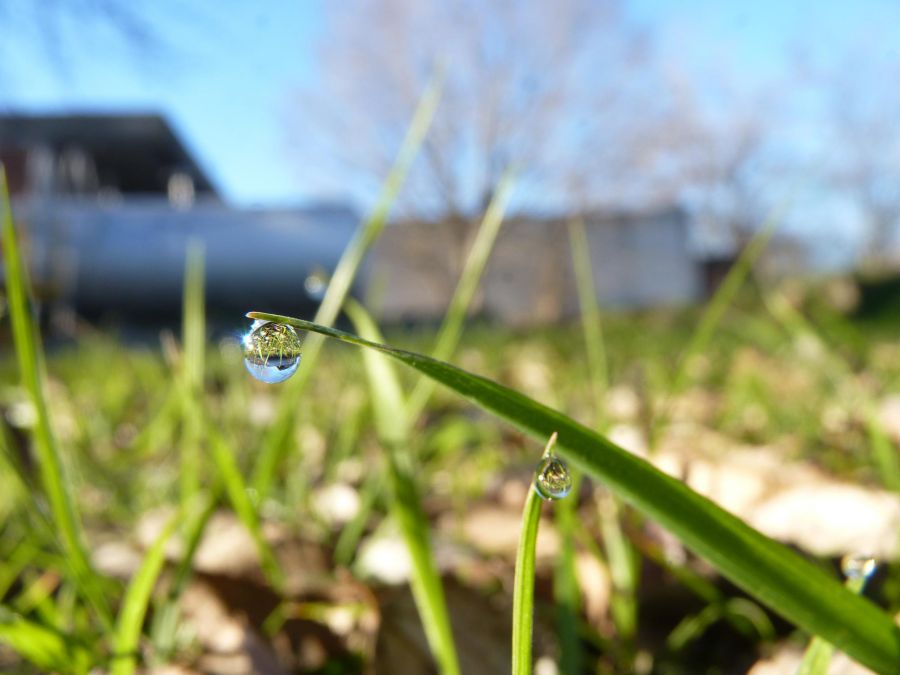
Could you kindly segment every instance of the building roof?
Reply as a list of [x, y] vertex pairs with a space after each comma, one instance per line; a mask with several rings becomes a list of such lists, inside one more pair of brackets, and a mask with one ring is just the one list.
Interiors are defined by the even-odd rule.
[[168, 175], [161, 174], [160, 167], [178, 168], [193, 177], [195, 191], [199, 194], [217, 195], [217, 191], [206, 174], [163, 116], [156, 114], [92, 114], [0, 114], [0, 148], [25, 148], [44, 146], [58, 152], [74, 146], [91, 154], [98, 168], [114, 173], [118, 184], [123, 192], [147, 192], [164, 191]]

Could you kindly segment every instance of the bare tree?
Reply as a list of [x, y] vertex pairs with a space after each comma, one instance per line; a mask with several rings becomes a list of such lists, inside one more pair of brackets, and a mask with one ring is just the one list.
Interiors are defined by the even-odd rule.
[[[176, 0], [162, 0], [154, 4], [138, 3], [128, 0], [43, 0], [39, 2], [0, 0], [0, 23], [5, 35], [16, 35], [18, 40], [38, 45], [52, 71], [62, 78], [71, 76], [70, 61], [74, 52], [95, 47], [91, 40], [97, 35], [111, 36], [118, 42], [117, 47], [141, 69], [150, 72], [166, 57], [178, 56], [186, 51], [185, 46], [172, 40], [170, 31], [160, 17], [176, 17], [180, 21], [193, 27], [192, 38], [197, 43], [214, 37], [224, 44], [229, 44], [232, 38], [221, 19], [228, 15], [228, 0], [217, 5], [216, 9], [192, 6]], [[17, 45], [13, 40], [0, 41], [0, 79], [16, 74], [6, 70], [7, 64], [15, 61], [11, 52]]]
[[874, 58], [867, 50], [865, 60], [856, 59], [843, 64], [829, 82], [830, 97], [829, 116], [834, 135], [832, 183], [855, 202], [867, 226], [865, 254], [867, 262], [879, 268], [889, 261], [900, 221], [900, 101], [900, 89], [895, 85], [900, 79], [900, 61]]
[[443, 63], [447, 75], [440, 109], [409, 185], [405, 206], [410, 214], [465, 224], [475, 219], [489, 199], [504, 168], [511, 163], [520, 169], [519, 200], [526, 206], [568, 206], [574, 190], [596, 204], [636, 184], [636, 173], [645, 178], [659, 154], [649, 143], [662, 139], [674, 103], [662, 74], [654, 67], [650, 36], [628, 21], [616, 0], [564, 0], [428, 2], [413, 0], [359, 0], [329, 5], [326, 36], [321, 47], [322, 76], [311, 91], [301, 91], [292, 126], [305, 177], [313, 181], [335, 171], [318, 170], [330, 162], [353, 184], [383, 176], [415, 103], [436, 64]]
[[760, 111], [760, 106], [735, 106], [713, 117], [698, 115], [690, 127], [689, 142], [682, 145], [679, 177], [685, 201], [693, 211], [702, 229], [700, 235], [728, 250], [733, 250], [747, 241], [761, 224], [769, 207], [773, 175], [776, 171], [768, 144], [771, 134], [772, 119]]

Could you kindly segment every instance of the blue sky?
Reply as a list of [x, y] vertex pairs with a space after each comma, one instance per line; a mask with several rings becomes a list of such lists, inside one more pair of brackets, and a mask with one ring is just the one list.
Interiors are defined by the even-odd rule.
[[[286, 140], [291, 114], [291, 91], [314, 82], [317, 75], [316, 44], [326, 38], [320, 2], [236, 3], [215, 14], [186, 2], [184, 12], [148, 3], [146, 12], [165, 44], [150, 57], [135, 55], [112, 30], [98, 22], [69, 21], [63, 28], [65, 69], [54, 64], [36, 30], [23, 30], [17, 23], [14, 35], [4, 36], [6, 64], [0, 74], [0, 106], [25, 111], [102, 110], [160, 110], [166, 113], [228, 199], [239, 205], [293, 203], [332, 195], [311, 194], [298, 177]], [[693, 73], [728, 72], [736, 88], [751, 91], [785, 74], [800, 53], [819, 63], [868, 41], [889, 52], [898, 48], [889, 31], [900, 25], [900, 4], [870, 0], [852, 3], [759, 1], [755, 2], [664, 2], [660, 0], [637, 0], [628, 5], [631, 15], [654, 31], [665, 59]], [[197, 17], [214, 23], [201, 31], [190, 27]]]

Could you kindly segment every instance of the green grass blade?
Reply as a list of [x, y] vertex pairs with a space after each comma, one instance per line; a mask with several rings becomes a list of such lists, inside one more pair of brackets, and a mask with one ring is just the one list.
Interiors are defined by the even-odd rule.
[[371, 517], [383, 485], [384, 479], [380, 473], [370, 473], [360, 488], [360, 507], [358, 512], [351, 521], [346, 524], [340, 534], [334, 548], [334, 559], [339, 566], [348, 566], [353, 559], [368, 522]]
[[71, 492], [71, 482], [65, 471], [53, 431], [44, 390], [45, 383], [44, 362], [39, 333], [29, 308], [29, 283], [26, 269], [19, 250], [8, 193], [4, 168], [0, 164], [0, 208], [2, 212], [2, 245], [7, 297], [13, 332], [13, 338], [21, 376], [36, 412], [37, 419], [33, 434], [42, 486], [50, 506], [51, 513], [75, 580], [104, 623], [111, 626], [112, 614], [96, 574], [93, 569], [84, 542], [84, 535]]
[[782, 219], [788, 203], [784, 202], [773, 211], [740, 254], [705, 309], [698, 325], [685, 349], [680, 357], [677, 369], [673, 380], [672, 393], [678, 394], [687, 383], [688, 367], [693, 358], [706, 350], [713, 335], [729, 307], [733, 302], [759, 257], [764, 252]]
[[[361, 226], [345, 250], [330, 280], [324, 298], [313, 320], [320, 325], [333, 324], [350, 290], [365, 256], [382, 232], [391, 209], [399, 194], [408, 173], [429, 129], [441, 95], [443, 77], [437, 73], [423, 92], [394, 163], [383, 185], [377, 202], [370, 216]], [[276, 420], [266, 437], [255, 465], [251, 483], [261, 499], [267, 497], [282, 457], [289, 447], [295, 412], [316, 363], [323, 341], [317, 336], [311, 336], [304, 344], [303, 368], [288, 382]]]
[[284, 575], [274, 553], [263, 535], [261, 522], [255, 506], [250, 496], [250, 489], [236, 462], [232, 449], [219, 432], [208, 424], [207, 430], [212, 458], [230, 503], [238, 518], [250, 534], [256, 545], [262, 569], [268, 580], [276, 591], [284, 591]]
[[178, 600], [185, 591], [194, 571], [193, 563], [207, 525], [212, 517], [219, 502], [221, 489], [217, 489], [212, 495], [202, 497], [197, 504], [202, 508], [188, 510], [189, 515], [182, 528], [185, 549], [163, 601], [152, 617], [151, 635], [155, 656], [165, 662], [174, 655], [179, 615]]
[[605, 416], [603, 408], [604, 395], [608, 385], [608, 368], [600, 314], [598, 306], [589, 247], [584, 221], [579, 218], [569, 222], [569, 237], [581, 317], [581, 321], [595, 406], [595, 424], [600, 425]]
[[[509, 169], [503, 175], [491, 200], [467, 257], [463, 270], [439, 331], [432, 354], [433, 358], [440, 360], [448, 360], [455, 351], [460, 339], [468, 310], [475, 295], [500, 230], [513, 189], [514, 175]], [[424, 410], [436, 386], [433, 380], [423, 376], [417, 382], [409, 398], [408, 406], [410, 423], [414, 423]]]
[[605, 495], [599, 499], [599, 506], [602, 536], [613, 589], [610, 605], [612, 617], [618, 634], [623, 640], [630, 641], [636, 633], [638, 624], [636, 594], [637, 596], [638, 575], [634, 550], [624, 533], [620, 522], [621, 507], [615, 498], [609, 495]]
[[[797, 675], [827, 675], [830, 664], [835, 650], [834, 646], [821, 637], [816, 636], [811, 639], [797, 672]], [[851, 592], [858, 595], [864, 590], [867, 579], [863, 577], [853, 577], [846, 580], [844, 585]]]
[[597, 433], [554, 410], [500, 384], [426, 356], [369, 341], [342, 331], [294, 318], [251, 311], [249, 318], [280, 322], [363, 347], [377, 350], [435, 379], [467, 399], [536, 438], [547, 438], [554, 430], [559, 432], [560, 455], [597, 479], [605, 482], [612, 492], [673, 532], [683, 543], [722, 572], [730, 580], [798, 626], [833, 643], [855, 659], [876, 671], [890, 672], [900, 660], [900, 630], [887, 615], [865, 599], [853, 595], [823, 571], [783, 545], [768, 538], [643, 459], [636, 457]]
[[[515, 568], [513, 594], [512, 655], [512, 675], [529, 675], [532, 671], [532, 653], [536, 546], [541, 514], [542, 500], [531, 483], [523, 510], [521, 532], [517, 549]], [[557, 433], [551, 433], [543, 454], [544, 458], [550, 453], [556, 441]]]
[[[885, 487], [891, 490], [900, 492], [900, 458], [896, 449], [885, 431], [875, 410], [871, 394], [859, 387], [857, 393], [851, 403], [852, 407], [864, 409], [864, 421], [871, 448], [872, 458]], [[771, 293], [764, 296], [765, 305], [772, 317], [796, 340], [804, 339], [815, 344], [820, 351], [827, 355], [830, 365], [835, 372], [852, 379], [855, 378], [854, 368], [837, 352], [829, 348], [819, 331], [780, 293]], [[835, 386], [839, 386], [838, 382], [833, 378]]]
[[119, 614], [113, 639], [113, 661], [111, 669], [112, 675], [130, 675], [135, 672], [140, 637], [147, 609], [153, 589], [165, 563], [165, 546], [180, 521], [180, 512], [169, 521], [157, 539], [146, 553], [141, 565], [129, 583]]
[[202, 404], [206, 337], [205, 330], [204, 265], [204, 251], [201, 243], [190, 242], [185, 261], [183, 312], [183, 335], [182, 384], [184, 388], [182, 421], [183, 433], [180, 446], [181, 456], [180, 484], [182, 508], [186, 509], [194, 500], [200, 489], [200, 464], [201, 454], [200, 443], [202, 432], [202, 415], [199, 408]]
[[710, 604], [697, 613], [686, 617], [678, 623], [668, 636], [666, 642], [666, 648], [672, 652], [679, 652], [688, 644], [697, 639], [712, 625], [722, 618], [724, 610], [720, 604]]
[[[587, 359], [587, 364], [594, 405], [594, 426], [602, 431], [605, 418], [604, 398], [609, 382], [608, 366], [588, 241], [584, 221], [580, 218], [569, 221], [569, 237]], [[616, 652], [627, 655], [630, 661], [633, 650], [632, 639], [637, 627], [637, 608], [636, 595], [637, 577], [633, 548], [623, 532], [620, 522], [621, 507], [613, 497], [600, 500], [602, 532], [606, 554], [606, 560], [611, 572], [613, 591], [610, 600], [610, 610], [618, 636]]]
[[[387, 455], [389, 483], [391, 491], [390, 510], [398, 524], [412, 562], [411, 587], [428, 642], [442, 673], [457, 675], [460, 671], [450, 621], [439, 572], [431, 550], [428, 522], [424, 513], [414, 477], [414, 469], [409, 440], [407, 410], [398, 378], [390, 361], [376, 352], [367, 350], [363, 355], [372, 394], [376, 428]], [[375, 324], [359, 303], [349, 301], [346, 306], [347, 313], [360, 333], [377, 340], [382, 339]]]
[[60, 632], [29, 620], [0, 606], [0, 642], [7, 644], [24, 659], [48, 672], [69, 673], [87, 673], [93, 659], [89, 650], [83, 645]]
[[529, 675], [532, 671], [532, 646], [534, 599], [535, 560], [536, 544], [542, 501], [532, 488], [528, 493], [523, 512], [522, 528], [517, 553], [513, 597], [512, 669], [513, 675]]
[[813, 638], [806, 650], [800, 666], [797, 671], [797, 675], [827, 675], [828, 670], [835, 650], [831, 644], [819, 638]]

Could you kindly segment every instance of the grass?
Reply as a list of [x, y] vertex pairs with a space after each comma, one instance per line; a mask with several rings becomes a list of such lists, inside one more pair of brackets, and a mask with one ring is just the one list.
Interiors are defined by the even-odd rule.
[[[366, 255], [378, 238], [387, 222], [388, 217], [429, 129], [440, 99], [443, 81], [443, 73], [437, 72], [420, 99], [393, 165], [382, 187], [376, 204], [368, 218], [363, 222], [343, 253], [330, 280], [314, 320], [323, 325], [332, 325], [337, 318]], [[282, 397], [277, 419], [270, 429], [254, 466], [251, 484], [261, 499], [268, 495], [280, 463], [288, 450], [296, 412], [317, 360], [322, 342], [318, 336], [312, 336], [304, 345], [304, 368], [290, 380]]]
[[[553, 509], [562, 547], [549, 567], [534, 558], [541, 501], [528, 489], [515, 570], [501, 555], [454, 568], [450, 581], [491, 597], [482, 614], [513, 590], [512, 672], [531, 672], [533, 627], [546, 654], [546, 625], [534, 619], [551, 614], [550, 586], [559, 611], [554, 640], [562, 671], [628, 672], [636, 667], [636, 645], [662, 634], [652, 654], [659, 672], [704, 672], [697, 655], [728, 630], [759, 652], [787, 636], [785, 627], [723, 577], [814, 638], [807, 660], [821, 665], [836, 647], [879, 672], [889, 672], [900, 658], [898, 630], [887, 613], [837, 583], [816, 563], [763, 536], [603, 436], [619, 414], [606, 408], [611, 386], [629, 382], [635, 367], [663, 373], [672, 353], [702, 355], [712, 368], [675, 377], [717, 396], [701, 423], [743, 443], [791, 440], [793, 452], [851, 480], [896, 488], [896, 449], [876, 405], [900, 375], [892, 341], [864, 333], [838, 348], [828, 342], [839, 317], [818, 328], [802, 308], [770, 296], [746, 302], [744, 285], [733, 280], [706, 311], [602, 317], [596, 304], [583, 226], [573, 222], [570, 231], [582, 316], [579, 326], [518, 333], [464, 323], [504, 216], [512, 182], [503, 182], [486, 214], [438, 336], [397, 335], [415, 349], [389, 348], [369, 315], [346, 297], [363, 255], [377, 236], [436, 104], [434, 89], [424, 99], [382, 201], [341, 263], [319, 313], [327, 324], [345, 307], [362, 338], [315, 323], [267, 314], [253, 315], [310, 330], [300, 371], [287, 385], [267, 389], [246, 377], [236, 346], [206, 342], [202, 251], [193, 247], [187, 258], [181, 345], [167, 338], [162, 351], [121, 345], [110, 336], [95, 332], [50, 354], [50, 384], [12, 219], [2, 195], [4, 272], [16, 361], [0, 359], [0, 373], [21, 377], [23, 388], [0, 386], [0, 644], [3, 670], [83, 673], [98, 668], [122, 673], [166, 663], [190, 663], [200, 647], [185, 641], [181, 597], [197, 579], [193, 562], [213, 513], [229, 508], [249, 533], [260, 562], [259, 577], [232, 581], [255, 584], [255, 595], [276, 598], [276, 611], [247, 621], [272, 644], [287, 645], [299, 619], [331, 632], [332, 611], [354, 606], [353, 617], [380, 610], [382, 588], [365, 587], [364, 600], [331, 597], [363, 584], [353, 570], [357, 552], [384, 516], [395, 520], [411, 560], [411, 590], [429, 649], [442, 673], [458, 673], [473, 642], [468, 619], [451, 629], [447, 584], [439, 572], [434, 545], [448, 536], [447, 518], [464, 519], [473, 506], [497, 509], [510, 482], [528, 486], [513, 470], [531, 464], [523, 434], [540, 441], [558, 431], [560, 452], [579, 471], [581, 486]], [[112, 536], [127, 543], [144, 513], [177, 503], [178, 509], [161, 536], [144, 550], [127, 583], [99, 576], [90, 557], [97, 541]], [[575, 560], [588, 553], [612, 576], [612, 600], [601, 622], [589, 619]], [[321, 487], [352, 484], [360, 503], [350, 521], [336, 525], [317, 514]], [[690, 597], [669, 625], [648, 609], [646, 595], [663, 578]], [[288, 546], [313, 546], [325, 560], [325, 570], [290, 567], [263, 530], [274, 524]], [[660, 549], [648, 521], [660, 522], [721, 573], [722, 579], [694, 560], [672, 561]], [[327, 672], [359, 672], [378, 663], [381, 647], [346, 639], [363, 656], [353, 661], [328, 651]], [[650, 379], [642, 396], [651, 412], [664, 400], [681, 402], [688, 387]], [[891, 612], [900, 611], [900, 578], [889, 564], [876, 599]], [[316, 348], [310, 359], [310, 345], [326, 336], [365, 347], [360, 354]], [[835, 406], [847, 407], [851, 423], [831, 429], [820, 412]], [[288, 590], [286, 571], [328, 584], [309, 591]], [[184, 552], [177, 564], [165, 562], [165, 542], [178, 536]], [[750, 426], [741, 414], [749, 408], [762, 410], [763, 422]], [[484, 378], [444, 362], [450, 358], [489, 376]], [[743, 281], [753, 258], [738, 266]], [[393, 359], [412, 367], [394, 370]], [[488, 414], [511, 423], [497, 426]]]
[[[344, 332], [295, 318], [250, 311], [248, 318], [279, 322], [383, 353], [433, 378], [484, 409], [536, 438], [546, 437], [558, 430], [560, 454], [608, 485], [619, 496], [670, 530], [687, 546], [715, 566], [727, 578], [795, 624], [838, 645], [852, 657], [875, 670], [888, 671], [900, 660], [900, 631], [891, 618], [866, 601], [852, 595], [819, 569], [786, 547], [770, 539], [654, 467], [573, 420], [502, 385], [425, 356], [366, 340]], [[847, 624], [847, 617], [854, 616], [854, 622]]]
[[[541, 511], [542, 499], [532, 485], [528, 491], [523, 512], [521, 533], [517, 550], [513, 594], [512, 665], [512, 675], [529, 675], [532, 671], [532, 642], [534, 607], [535, 561], [537, 540]], [[558, 435], [554, 432], [548, 440], [542, 456], [546, 458], [550, 455]]]
[[[439, 572], [431, 549], [428, 522], [421, 505], [421, 500], [415, 478], [416, 468], [411, 449], [408, 409], [391, 362], [379, 354], [366, 352], [364, 360], [374, 406], [375, 426], [386, 455], [388, 482], [390, 489], [390, 510], [399, 527], [412, 563], [411, 587], [427, 638], [441, 672], [447, 675], [459, 674], [460, 669]], [[351, 301], [346, 305], [349, 316], [360, 333], [376, 340], [382, 339], [375, 323], [359, 304]]]
[[141, 565], [132, 578], [125, 593], [113, 637], [112, 675], [130, 675], [135, 672], [138, 656], [139, 643], [145, 616], [155, 584], [163, 568], [165, 560], [165, 547], [178, 524], [181, 514], [177, 512], [164, 528], [146, 554]]
[[92, 604], [100, 619], [109, 626], [111, 620], [111, 612], [99, 580], [93, 570], [87, 551], [79, 515], [76, 510], [71, 488], [72, 482], [66, 475], [54, 434], [45, 392], [44, 358], [41, 349], [41, 342], [29, 302], [28, 277], [19, 252], [7, 188], [5, 171], [0, 165], [0, 207], [2, 211], [2, 240], [6, 282], [6, 293], [20, 375], [36, 415], [34, 437], [42, 489], [49, 503], [54, 526], [62, 542], [67, 564], [76, 586]]
[[[457, 286], [452, 297], [437, 335], [431, 354], [435, 359], [444, 360], [451, 358], [459, 343], [466, 317], [479, 285], [490, 255], [498, 235], [513, 191], [514, 181], [514, 173], [508, 169], [501, 178], [491, 200], [469, 251]], [[415, 422], [423, 412], [435, 388], [434, 382], [426, 377], [420, 377], [410, 395], [408, 405], [408, 414], [411, 421]]]
[[[834, 646], [820, 637], [814, 637], [809, 643], [797, 672], [797, 675], [827, 675], [828, 670], [834, 653]], [[857, 595], [862, 593], [868, 580], [868, 575], [848, 575], [845, 581], [846, 588]]]

